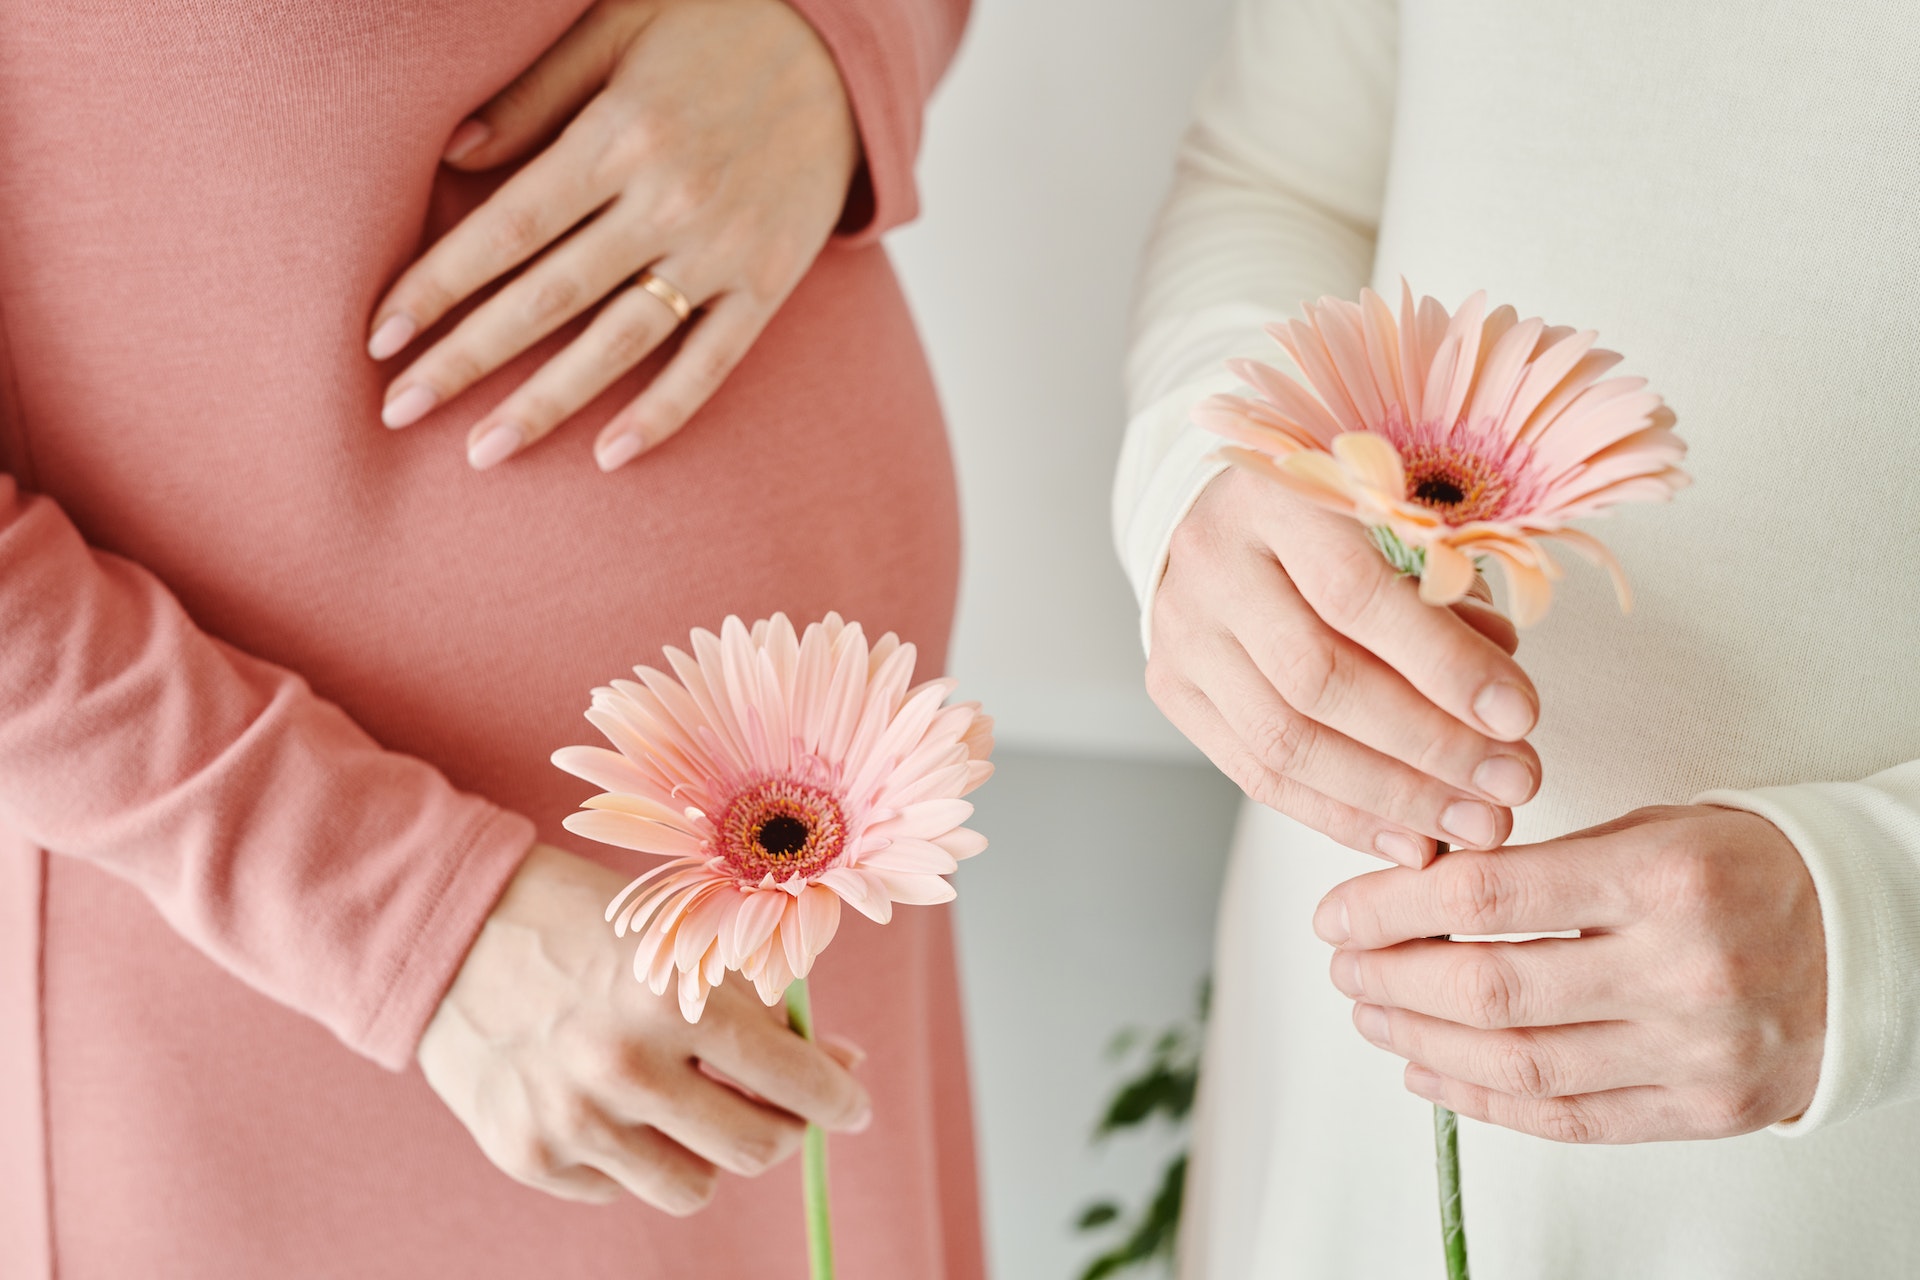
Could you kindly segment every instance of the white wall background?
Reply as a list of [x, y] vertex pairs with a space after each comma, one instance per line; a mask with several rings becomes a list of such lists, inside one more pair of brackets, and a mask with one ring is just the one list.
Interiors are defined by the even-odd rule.
[[1154, 709], [1141, 688], [1136, 610], [1108, 537], [1108, 494], [1124, 421], [1120, 373], [1137, 258], [1168, 182], [1194, 88], [1223, 41], [1229, 0], [975, 0], [972, 28], [951, 75], [932, 106], [921, 168], [924, 217], [890, 241], [926, 339], [952, 426], [962, 483], [967, 557], [953, 667], [967, 690], [993, 708], [1008, 743], [1042, 749], [1196, 759]]
[[1208, 966], [1213, 912], [1236, 795], [1160, 717], [1143, 692], [1135, 607], [1108, 540], [1108, 492], [1125, 419], [1120, 376], [1137, 258], [1165, 190], [1195, 85], [1222, 42], [1230, 0], [978, 0], [963, 53], [932, 108], [921, 170], [925, 217], [891, 241], [949, 412], [963, 488], [967, 558], [953, 668], [968, 696], [982, 698], [1000, 721], [1001, 775], [979, 797], [978, 823], [995, 848], [961, 872], [959, 911], [990, 1253], [997, 1280], [1072, 1280], [1094, 1247], [1070, 1230], [1077, 1209], [1110, 1193], [1137, 1204], [1163, 1164], [1167, 1143], [1148, 1138], [1090, 1150], [1087, 1136], [1116, 1078], [1101, 1050], [1123, 1024], [1160, 1028], [1188, 1015], [1196, 981]]

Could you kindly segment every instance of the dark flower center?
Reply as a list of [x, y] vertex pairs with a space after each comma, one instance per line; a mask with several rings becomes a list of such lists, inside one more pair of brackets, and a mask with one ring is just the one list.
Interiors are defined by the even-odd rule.
[[785, 814], [779, 814], [766, 820], [755, 834], [755, 842], [765, 854], [774, 859], [787, 859], [805, 847], [811, 833], [806, 823], [799, 818]]
[[1503, 510], [1510, 490], [1510, 480], [1500, 464], [1484, 457], [1472, 449], [1444, 443], [1414, 444], [1402, 450], [1407, 499], [1426, 507], [1456, 527], [1475, 521], [1497, 519]]
[[1440, 478], [1427, 478], [1415, 485], [1411, 495], [1413, 499], [1426, 505], [1438, 507], [1452, 506], [1461, 502], [1465, 496], [1464, 491], [1457, 485], [1448, 480]]
[[770, 876], [777, 883], [784, 883], [796, 875], [810, 880], [833, 865], [842, 852], [849, 832], [837, 795], [824, 788], [790, 778], [764, 777], [745, 782], [717, 817], [712, 851], [725, 860], [742, 886], [757, 885]]

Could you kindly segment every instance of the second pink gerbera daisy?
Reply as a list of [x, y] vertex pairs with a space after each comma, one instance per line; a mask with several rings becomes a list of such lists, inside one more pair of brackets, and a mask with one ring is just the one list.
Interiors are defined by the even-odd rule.
[[1430, 296], [1416, 303], [1403, 281], [1400, 317], [1371, 289], [1357, 302], [1329, 298], [1304, 307], [1305, 318], [1269, 327], [1309, 385], [1257, 361], [1235, 361], [1233, 370], [1256, 388], [1259, 397], [1214, 396], [1195, 409], [1197, 423], [1244, 446], [1223, 451], [1235, 464], [1264, 474], [1312, 500], [1364, 522], [1397, 568], [1420, 576], [1422, 599], [1437, 605], [1459, 600], [1472, 586], [1478, 558], [1497, 560], [1505, 572], [1514, 620], [1525, 626], [1545, 613], [1559, 570], [1544, 544], [1555, 540], [1609, 570], [1624, 608], [1631, 602], [1620, 566], [1602, 543], [1567, 523], [1622, 501], [1666, 499], [1688, 482], [1673, 414], [1640, 377], [1602, 377], [1621, 357], [1594, 346], [1596, 334], [1519, 318], [1510, 305], [1487, 312], [1485, 293], [1474, 293], [1452, 316]]
[[915, 649], [889, 633], [869, 646], [860, 627], [831, 614], [798, 637], [784, 614], [748, 626], [729, 616], [719, 635], [695, 630], [692, 654], [666, 649], [673, 676], [648, 667], [595, 692], [588, 718], [618, 750], [573, 746], [554, 753], [554, 764], [604, 789], [564, 822], [578, 836], [672, 859], [630, 883], [606, 910], [618, 933], [639, 932], [634, 974], [661, 995], [677, 972], [681, 1011], [697, 1022], [709, 992], [731, 968], [753, 982], [765, 1003], [774, 1005], [835, 935], [843, 901], [882, 924], [896, 904], [934, 904], [955, 896], [945, 876], [987, 843], [964, 825], [973, 806], [962, 798], [990, 776], [991, 721], [974, 702], [945, 705], [954, 682], [940, 679], [911, 688]]

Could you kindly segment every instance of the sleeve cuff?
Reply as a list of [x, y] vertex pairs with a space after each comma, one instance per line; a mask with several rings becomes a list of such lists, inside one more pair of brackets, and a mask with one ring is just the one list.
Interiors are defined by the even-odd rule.
[[1739, 791], [1711, 790], [1693, 801], [1751, 812], [1776, 825], [1798, 849], [1816, 886], [1826, 938], [1827, 1022], [1819, 1079], [1813, 1099], [1802, 1116], [1773, 1126], [1774, 1133], [1799, 1136], [1838, 1124], [1879, 1105], [1920, 1099], [1920, 932], [1920, 810], [1901, 799], [1892, 787], [1869, 782], [1817, 783]]
[[359, 1034], [343, 1036], [348, 1045], [391, 1071], [403, 1071], [411, 1065], [418, 1042], [489, 914], [536, 840], [534, 824], [522, 815], [488, 807], [447, 855], [432, 891], [423, 896], [419, 910], [404, 924], [405, 944], [392, 953], [399, 956]]

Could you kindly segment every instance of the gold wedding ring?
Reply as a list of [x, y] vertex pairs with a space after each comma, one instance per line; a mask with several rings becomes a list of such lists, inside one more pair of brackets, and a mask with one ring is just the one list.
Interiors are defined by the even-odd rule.
[[669, 281], [650, 270], [643, 270], [635, 277], [635, 284], [653, 296], [674, 312], [679, 323], [684, 324], [692, 314], [693, 305], [685, 293]]

